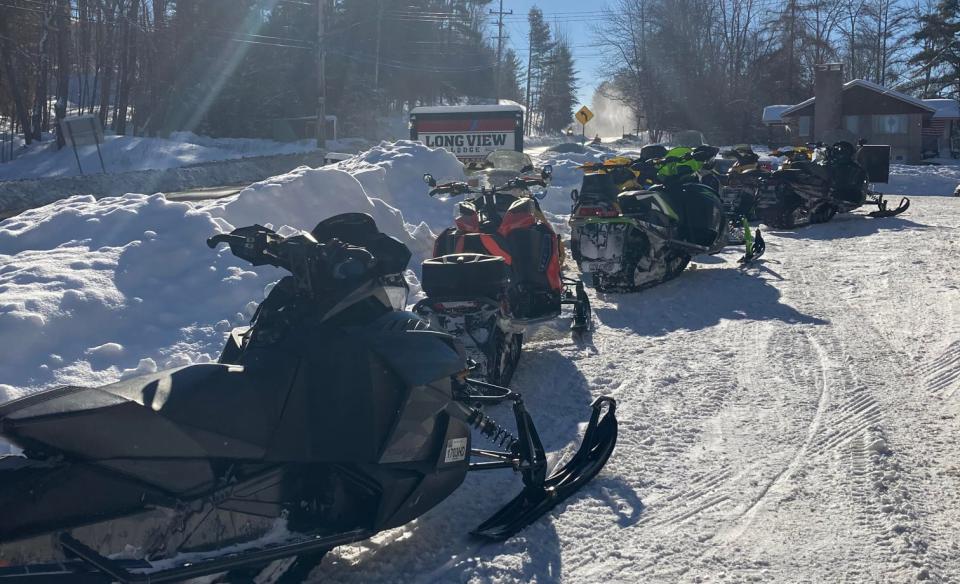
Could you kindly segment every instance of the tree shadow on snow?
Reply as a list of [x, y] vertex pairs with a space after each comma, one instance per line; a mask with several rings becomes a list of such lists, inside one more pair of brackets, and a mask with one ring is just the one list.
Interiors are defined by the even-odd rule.
[[718, 324], [722, 319], [735, 320], [777, 320], [792, 324], [828, 324], [826, 320], [804, 314], [780, 301], [781, 292], [764, 277], [763, 269], [758, 275], [731, 268], [689, 270], [675, 279], [650, 289], [631, 294], [605, 294], [600, 298], [617, 305], [608, 307], [594, 307], [594, 315], [605, 325], [613, 328], [630, 329], [639, 334], [651, 336], [663, 335], [680, 330], [699, 330]]
[[[483, 581], [494, 579], [547, 582], [560, 580], [561, 574], [561, 542], [554, 524], [563, 521], [563, 509], [584, 497], [595, 497], [614, 509], [621, 522], [628, 521], [643, 508], [628, 486], [613, 479], [601, 484], [602, 475], [573, 495], [562, 504], [506, 542], [482, 544], [468, 533], [509, 502], [522, 488], [520, 475], [507, 470], [469, 472], [463, 484], [436, 507], [403, 528], [400, 535], [354, 546], [347, 552], [333, 551], [311, 575], [310, 582], [363, 582], [380, 581], [426, 583], [441, 582], [461, 582], [473, 574]], [[592, 396], [588, 382], [569, 359], [556, 350], [525, 350], [510, 387], [523, 394], [525, 406], [532, 416], [547, 453], [549, 468], [568, 459], [580, 444], [581, 424], [589, 420]], [[485, 412], [511, 431], [515, 432], [514, 418], [509, 404], [486, 407]], [[496, 446], [474, 431], [473, 448], [491, 448]], [[507, 562], [498, 562], [498, 557], [515, 556]]]
[[780, 237], [795, 239], [826, 240], [845, 239], [867, 237], [883, 231], [922, 231], [928, 229], [928, 226], [914, 222], [901, 216], [882, 218], [872, 218], [862, 214], [845, 213], [835, 216], [831, 221], [802, 227], [795, 230], [778, 230], [772, 229], [765, 231]]

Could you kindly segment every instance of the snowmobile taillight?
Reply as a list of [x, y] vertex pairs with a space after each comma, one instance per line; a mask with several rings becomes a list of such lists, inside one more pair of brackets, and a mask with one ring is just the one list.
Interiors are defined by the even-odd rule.
[[445, 303], [435, 303], [432, 308], [437, 311], [461, 311], [467, 309], [475, 309], [482, 305], [479, 302], [470, 300], [466, 300], [462, 301], [457, 301]]
[[619, 212], [614, 209], [599, 206], [593, 207], [586, 206], [578, 208], [577, 216], [604, 217], [615, 217], [619, 215]]

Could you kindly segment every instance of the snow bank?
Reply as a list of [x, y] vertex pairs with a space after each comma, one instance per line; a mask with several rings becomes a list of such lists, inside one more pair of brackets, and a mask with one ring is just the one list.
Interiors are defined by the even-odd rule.
[[[187, 132], [175, 132], [168, 139], [109, 135], [105, 137], [101, 149], [107, 173], [154, 169], [166, 169], [205, 162], [266, 155], [299, 153], [315, 150], [315, 142], [311, 140], [286, 143], [260, 139], [211, 138]], [[80, 174], [72, 148], [57, 149], [53, 139], [29, 146], [29, 150], [11, 162], [0, 164], [0, 181], [33, 178], [75, 176]], [[101, 172], [96, 148], [92, 146], [79, 148], [81, 165], [86, 173], [92, 174]]]
[[[253, 269], [223, 249], [211, 251], [204, 242], [213, 233], [255, 223], [309, 230], [326, 217], [345, 212], [365, 212], [373, 216], [381, 230], [404, 241], [414, 254], [411, 265], [415, 270], [432, 249], [430, 230], [410, 228], [399, 211], [382, 201], [369, 196], [361, 183], [347, 171], [329, 167], [317, 169], [303, 168], [250, 186], [233, 197], [198, 203], [171, 202], [162, 195], [133, 194], [97, 200], [90, 196], [72, 197], [0, 222], [0, 345], [5, 349], [0, 365], [0, 402], [36, 389], [61, 384], [100, 385], [125, 376], [216, 359], [228, 329], [246, 323], [268, 287], [285, 273], [269, 266]], [[384, 166], [382, 181], [408, 191], [424, 190], [420, 179], [398, 165], [410, 180], [393, 176], [393, 165]], [[418, 291], [415, 275], [410, 275], [414, 293]]]
[[215, 358], [224, 331], [249, 319], [248, 302], [262, 297], [264, 286], [280, 277], [279, 270], [261, 269], [255, 273], [227, 253], [208, 250], [204, 239], [227, 225], [217, 222], [210, 213], [195, 210], [188, 204], [167, 201], [162, 195], [129, 195], [97, 201], [90, 197], [71, 198], [0, 223], [0, 346], [4, 346], [4, 358], [0, 365], [0, 381], [9, 386], [6, 397], [15, 397], [28, 389], [58, 384], [100, 384], [114, 381], [126, 372], [143, 372]]
[[913, 165], [891, 164], [890, 171], [890, 182], [886, 184], [877, 184], [873, 186], [879, 192], [912, 196], [929, 195], [941, 195], [946, 196], [953, 195], [955, 190], [960, 184], [960, 163], [955, 160], [948, 160], [944, 159], [942, 164], [930, 165]]
[[[419, 231], [408, 225], [400, 211], [380, 198], [374, 198], [374, 192], [362, 185], [363, 173], [352, 173], [333, 167], [313, 169], [302, 167], [291, 172], [252, 185], [235, 196], [202, 205], [212, 216], [221, 218], [233, 226], [270, 223], [276, 226], [284, 225], [309, 231], [320, 221], [333, 215], [348, 212], [363, 212], [371, 215], [381, 230], [403, 241], [412, 251], [411, 267], [419, 272], [419, 264], [432, 252], [432, 238], [428, 232]], [[418, 188], [422, 195], [421, 204], [431, 203], [431, 199], [424, 194], [425, 189], [421, 178], [415, 178], [406, 173], [396, 177], [393, 169], [380, 169], [381, 182], [395, 185], [398, 191], [411, 192]], [[411, 205], [412, 214], [417, 215], [417, 208]]]
[[422, 181], [423, 174], [429, 172], [440, 182], [451, 180], [464, 180], [463, 164], [450, 152], [441, 148], [429, 148], [420, 142], [404, 140], [393, 143], [385, 142], [355, 157], [339, 163], [338, 167], [353, 174], [371, 196], [379, 198], [394, 207], [403, 209], [406, 220], [414, 225], [425, 222], [435, 233], [449, 226], [453, 223], [455, 201], [435, 199], [428, 196], [428, 188]]

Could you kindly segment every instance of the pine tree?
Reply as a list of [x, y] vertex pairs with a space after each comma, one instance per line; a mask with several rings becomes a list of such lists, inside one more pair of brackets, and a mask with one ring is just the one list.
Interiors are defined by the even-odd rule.
[[522, 64], [516, 53], [512, 48], [508, 48], [504, 53], [504, 59], [501, 65], [502, 69], [501, 74], [501, 84], [499, 95], [504, 99], [511, 100], [520, 103], [524, 103], [524, 94], [521, 85], [521, 78]]
[[570, 125], [573, 120], [574, 107], [576, 103], [576, 97], [577, 81], [572, 52], [566, 39], [561, 38], [556, 44], [552, 53], [549, 66], [545, 74], [541, 99], [541, 106], [543, 114], [543, 129], [548, 132], [555, 132], [560, 131]]
[[554, 46], [549, 26], [545, 22], [542, 11], [535, 6], [530, 9], [528, 16], [529, 28], [529, 51], [527, 69], [526, 92], [527, 125], [526, 133], [531, 134], [543, 129], [543, 114], [541, 101], [546, 73], [550, 66], [550, 61]]
[[925, 84], [931, 94], [951, 95], [956, 98], [960, 98], [960, 0], [942, 0], [933, 11], [920, 17], [920, 26], [912, 38], [922, 46], [921, 50], [910, 60], [911, 64], [920, 66], [923, 76], [928, 77], [929, 83]]

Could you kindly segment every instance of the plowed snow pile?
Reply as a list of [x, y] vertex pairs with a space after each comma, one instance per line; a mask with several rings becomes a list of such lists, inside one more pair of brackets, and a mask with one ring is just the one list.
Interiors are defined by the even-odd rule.
[[[284, 273], [268, 266], [254, 270], [224, 249], [211, 251], [204, 242], [213, 233], [256, 223], [310, 230], [320, 220], [342, 212], [364, 212], [373, 216], [381, 230], [406, 242], [415, 256], [410, 264], [415, 269], [431, 250], [430, 234], [409, 229], [400, 211], [369, 195], [350, 173], [332, 168], [299, 170], [251, 186], [235, 196], [210, 203], [169, 202], [164, 196], [133, 194], [96, 201], [91, 197], [74, 197], [0, 222], [0, 402], [31, 390], [61, 384], [104, 384], [128, 375], [217, 358], [227, 329], [247, 322], [266, 289]], [[425, 192], [420, 177], [408, 184], [392, 178], [389, 168], [381, 174], [398, 187]], [[417, 279], [410, 277], [415, 292]]]
[[438, 232], [452, 224], [456, 200], [442, 200], [429, 197], [427, 188], [423, 182], [423, 174], [430, 173], [440, 182], [455, 180], [464, 180], [464, 166], [448, 150], [429, 148], [419, 142], [400, 141], [395, 143], [385, 143], [338, 164], [338, 167], [351, 173], [371, 196], [376, 197], [403, 211], [406, 221], [414, 225], [424, 222], [434, 231]]

